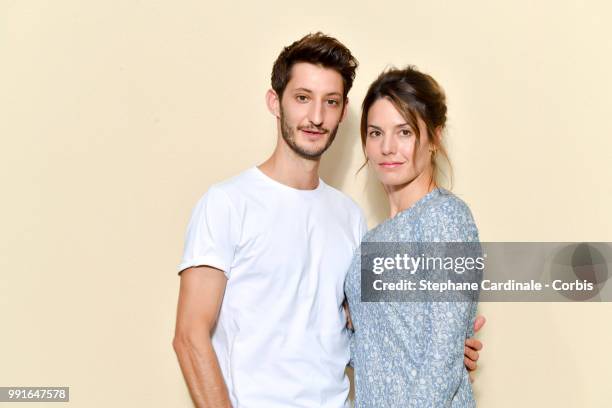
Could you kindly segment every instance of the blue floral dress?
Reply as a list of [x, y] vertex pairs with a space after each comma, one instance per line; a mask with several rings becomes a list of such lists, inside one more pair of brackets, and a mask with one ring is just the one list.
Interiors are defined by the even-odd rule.
[[[355, 373], [355, 408], [441, 407], [471, 407], [475, 405], [468, 373], [463, 363], [465, 338], [471, 337], [477, 302], [361, 302], [361, 282], [360, 251], [357, 250], [347, 276], [345, 287], [354, 329], [351, 339], [351, 360]], [[478, 231], [470, 211], [465, 203], [447, 190], [438, 188], [433, 190], [408, 209], [403, 211], [369, 231], [363, 238], [363, 242], [478, 242]]]

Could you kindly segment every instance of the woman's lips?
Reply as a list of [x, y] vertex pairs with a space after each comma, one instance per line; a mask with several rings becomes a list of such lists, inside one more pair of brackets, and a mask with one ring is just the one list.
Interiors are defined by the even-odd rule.
[[388, 168], [389, 169], [398, 167], [404, 163], [402, 162], [383, 162], [378, 164], [382, 167], [384, 168]]

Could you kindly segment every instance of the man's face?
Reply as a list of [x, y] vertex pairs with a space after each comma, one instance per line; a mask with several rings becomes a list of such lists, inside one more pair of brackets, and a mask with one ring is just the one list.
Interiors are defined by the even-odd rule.
[[343, 83], [342, 76], [335, 70], [308, 63], [297, 63], [292, 67], [290, 79], [285, 89], [280, 102], [280, 110], [281, 132], [283, 138], [290, 148], [301, 157], [316, 160], [323, 154], [333, 141], [345, 110], [346, 104], [343, 98]]

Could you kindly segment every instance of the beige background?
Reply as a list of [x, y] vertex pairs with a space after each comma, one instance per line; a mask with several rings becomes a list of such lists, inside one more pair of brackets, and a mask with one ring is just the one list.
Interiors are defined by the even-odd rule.
[[[449, 102], [448, 144], [455, 169], [455, 192], [470, 204], [485, 241], [612, 241], [612, 209], [610, 96], [612, 92], [612, 31], [608, 22], [612, 7], [605, 1], [409, 1], [368, 3], [316, 1], [233, 2], [108, 0], [0, 1], [0, 178], [2, 189], [0, 249], [0, 386], [70, 385], [72, 407], [189, 407], [188, 397], [171, 345], [179, 279], [175, 270], [181, 254], [183, 236], [191, 208], [208, 186], [265, 159], [274, 144], [274, 122], [263, 104], [272, 63], [282, 47], [312, 30], [333, 34], [350, 47], [361, 62], [351, 99], [350, 114], [322, 167], [323, 178], [352, 196], [365, 209], [371, 227], [384, 216], [386, 205], [378, 187], [363, 172], [354, 176], [362, 160], [357, 129], [360, 103], [368, 84], [388, 65], [414, 64], [433, 75], [447, 90]], [[490, 319], [480, 336], [486, 344], [475, 388], [480, 407], [606, 407], [610, 405], [609, 370], [612, 365], [610, 315], [612, 304], [482, 304], [480, 310]]]

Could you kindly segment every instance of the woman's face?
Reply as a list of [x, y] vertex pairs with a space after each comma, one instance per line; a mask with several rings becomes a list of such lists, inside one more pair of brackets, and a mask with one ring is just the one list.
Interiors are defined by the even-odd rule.
[[367, 113], [367, 127], [365, 151], [371, 167], [375, 172], [380, 182], [384, 185], [390, 187], [399, 187], [414, 182], [428, 186], [431, 179], [433, 169], [430, 150], [432, 146], [428, 139], [426, 124], [419, 116], [418, 121], [420, 141], [417, 147], [415, 130], [410, 126], [390, 101], [385, 98], [380, 98], [372, 105]]

